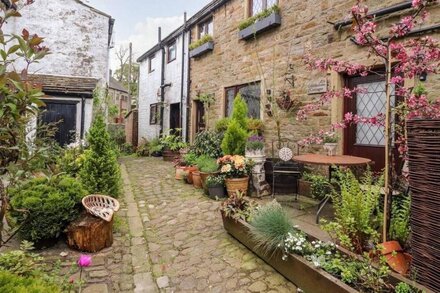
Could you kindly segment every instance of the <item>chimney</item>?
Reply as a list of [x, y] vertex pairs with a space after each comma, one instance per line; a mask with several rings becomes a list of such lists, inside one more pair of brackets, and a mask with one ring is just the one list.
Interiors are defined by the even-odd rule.
[[161, 32], [161, 27], [158, 27], [158, 43], [161, 43], [162, 39]]

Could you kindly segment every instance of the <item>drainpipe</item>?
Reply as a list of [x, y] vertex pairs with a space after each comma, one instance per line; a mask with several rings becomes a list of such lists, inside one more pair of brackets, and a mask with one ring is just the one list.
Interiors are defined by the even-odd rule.
[[[185, 79], [184, 81], [185, 67], [185, 61], [186, 57], [185, 50], [185, 38], [186, 28], [187, 18], [187, 14], [188, 13], [184, 12], [184, 22], [182, 34], [182, 51], [181, 82], [181, 87], [180, 116], [180, 123], [182, 130], [183, 128], [184, 121], [183, 117], [184, 95], [184, 85]], [[187, 140], [188, 134], [187, 130], [187, 126], [186, 124], [185, 137], [186, 142]], [[188, 111], [186, 111], [187, 117], [188, 115]]]
[[[190, 73], [191, 61], [189, 57], [188, 59], [187, 74], [187, 101], [186, 106], [187, 111], [186, 124], [187, 142], [191, 141], [190, 140], [190, 122], [192, 110], [192, 104], [190, 94], [190, 90], [191, 78]], [[190, 28], [185, 28], [184, 33], [188, 33], [188, 44], [192, 43], [191, 42], [191, 32]]]
[[85, 123], [85, 100], [84, 96], [81, 96], [81, 117], [80, 134], [80, 140], [84, 139]]
[[160, 125], [160, 134], [162, 134], [164, 130], [164, 111], [165, 91], [165, 87], [161, 86], [165, 84], [165, 49], [162, 43], [161, 31], [161, 27], [159, 27], [158, 30], [158, 37], [159, 45], [161, 52], [161, 81], [160, 94], [161, 98], [160, 117], [161, 122]]

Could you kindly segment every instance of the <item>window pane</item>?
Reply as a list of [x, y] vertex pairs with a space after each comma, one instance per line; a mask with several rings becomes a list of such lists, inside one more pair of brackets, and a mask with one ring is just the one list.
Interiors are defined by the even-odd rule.
[[226, 116], [229, 117], [232, 115], [233, 106], [233, 102], [235, 97], [235, 88], [231, 88], [233, 89], [228, 89], [226, 92]]
[[252, 118], [259, 119], [260, 117], [260, 97], [261, 93], [260, 84], [259, 83], [255, 84], [249, 85], [240, 89], [239, 91], [242, 97], [246, 102], [248, 106], [248, 116]]
[[211, 19], [208, 23], [207, 30], [207, 34], [211, 35], [212, 37], [214, 32], [213, 29], [213, 20]]
[[255, 15], [263, 11], [264, 9], [263, 4], [263, 0], [253, 0], [252, 3], [252, 15]]
[[270, 8], [275, 5], [278, 4], [278, 0], [267, 0], [267, 8]]
[[169, 55], [168, 60], [171, 61], [175, 59], [176, 59], [176, 43], [175, 43], [171, 45], [168, 50]]
[[[367, 92], [357, 94], [356, 101], [357, 113], [359, 116], [368, 118], [376, 116], [380, 114], [385, 114], [386, 110], [386, 99], [385, 82], [375, 82], [371, 83], [361, 84], [357, 87], [367, 89]], [[359, 123], [356, 127], [356, 143], [362, 145], [385, 146], [385, 130], [383, 126], [379, 126]], [[394, 87], [392, 91], [393, 98], [392, 105], [394, 105]]]

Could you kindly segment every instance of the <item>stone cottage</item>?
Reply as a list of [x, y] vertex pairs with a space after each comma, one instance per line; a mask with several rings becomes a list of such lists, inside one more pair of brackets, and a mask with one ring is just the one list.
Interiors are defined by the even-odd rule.
[[138, 102], [139, 116], [139, 131], [138, 135], [139, 139], [144, 138], [148, 140], [158, 137], [161, 133], [165, 133], [170, 130], [181, 129], [181, 134], [184, 139], [187, 135], [187, 111], [188, 83], [187, 79], [188, 73], [188, 38], [184, 28], [186, 26], [181, 26], [162, 40], [160, 28], [158, 43], [152, 48], [146, 52], [137, 60], [140, 64], [139, 100]]
[[[296, 142], [323, 128], [328, 128], [330, 124], [341, 121], [344, 112], [351, 111], [367, 116], [375, 115], [384, 110], [385, 81], [376, 76], [350, 77], [330, 71], [327, 75], [308, 71], [303, 63], [303, 55], [307, 52], [319, 57], [332, 57], [372, 66], [376, 60], [367, 58], [366, 50], [356, 45], [351, 39], [350, 21], [345, 18], [356, 1], [336, 0], [310, 1], [292, 0], [216, 0], [202, 10], [188, 23], [187, 28], [191, 33], [190, 42], [192, 43], [203, 37], [207, 27], [212, 37], [211, 47], [190, 61], [190, 95], [191, 101], [190, 136], [192, 140], [199, 130], [204, 128], [201, 105], [196, 98], [200, 92], [215, 95], [215, 105], [211, 107], [211, 128], [216, 121], [212, 117], [219, 119], [232, 114], [232, 102], [237, 93], [241, 94], [248, 104], [250, 116], [263, 120], [266, 126], [265, 135], [269, 150], [272, 141], [276, 139], [276, 130], [275, 123], [266, 110], [267, 97], [281, 98], [287, 94], [292, 100], [300, 101], [305, 104], [317, 98], [328, 89], [341, 89], [345, 86], [352, 87], [359, 85], [368, 88], [369, 92], [363, 96], [344, 103], [343, 99], [335, 100], [331, 106], [316, 113], [305, 122], [297, 122], [294, 114], [284, 116], [281, 123], [281, 136]], [[342, 141], [338, 150], [339, 154], [358, 155], [370, 158], [376, 162], [375, 167], [378, 171], [384, 164], [384, 130], [377, 127], [365, 125], [351, 127], [339, 133]], [[372, 13], [379, 18], [380, 29], [386, 37], [389, 24], [396, 21], [403, 15], [407, 15], [412, 1], [390, 0], [372, 0], [367, 3]], [[419, 34], [438, 34], [440, 14], [440, 8], [438, 4], [429, 7], [431, 15], [429, 21], [417, 29]], [[274, 5], [278, 5], [279, 9], [257, 25], [249, 29], [239, 29], [239, 23]], [[440, 77], [428, 76], [425, 84], [430, 94], [436, 96], [440, 94]], [[414, 84], [414, 80], [405, 82]]]
[[44, 101], [46, 105], [46, 111], [41, 118], [45, 122], [57, 122], [61, 121], [56, 138], [60, 144], [69, 144], [74, 138], [83, 137], [92, 123], [93, 99], [93, 92], [96, 87], [105, 87], [109, 81], [109, 52], [112, 45], [112, 38], [114, 19], [110, 16], [78, 0], [37, 0], [34, 4], [27, 6], [20, 11], [22, 17], [15, 19], [7, 24], [6, 31], [10, 33], [20, 34], [24, 28], [45, 38], [45, 44], [52, 53], [31, 68], [32, 80], [41, 85], [45, 94]]

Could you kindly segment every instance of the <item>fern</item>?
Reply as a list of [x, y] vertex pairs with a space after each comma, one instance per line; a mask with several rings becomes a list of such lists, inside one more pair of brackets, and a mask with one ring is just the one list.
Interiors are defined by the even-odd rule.
[[406, 246], [411, 231], [410, 226], [410, 218], [411, 198], [409, 194], [408, 196], [404, 197], [400, 202], [397, 200], [394, 201], [392, 207], [392, 215], [390, 229], [390, 234], [391, 238], [399, 241], [402, 246]]

